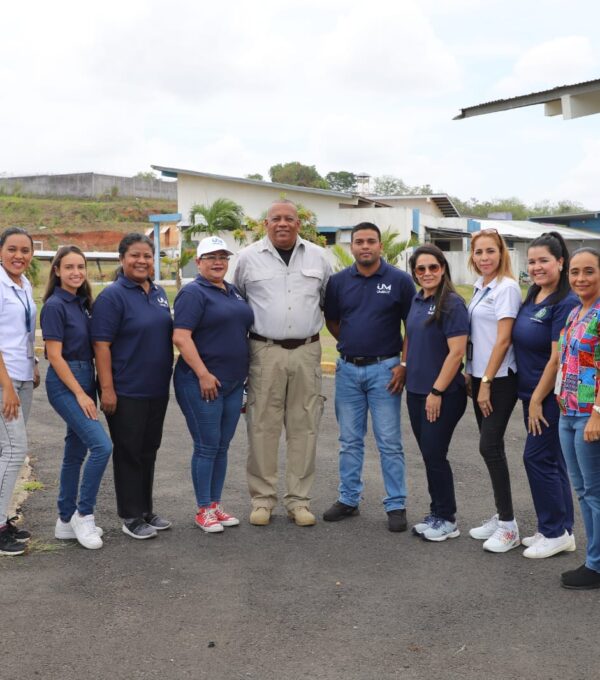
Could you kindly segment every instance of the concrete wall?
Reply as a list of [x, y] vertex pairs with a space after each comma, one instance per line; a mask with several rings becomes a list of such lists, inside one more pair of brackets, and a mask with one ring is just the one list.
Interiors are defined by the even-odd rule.
[[177, 200], [177, 182], [169, 182], [158, 179], [144, 179], [92, 173], [76, 173], [74, 174], [26, 176], [20, 177], [0, 178], [0, 191], [9, 194], [16, 193], [49, 196], [63, 196], [83, 198], [91, 198], [109, 195], [125, 197], [152, 198], [172, 200]]

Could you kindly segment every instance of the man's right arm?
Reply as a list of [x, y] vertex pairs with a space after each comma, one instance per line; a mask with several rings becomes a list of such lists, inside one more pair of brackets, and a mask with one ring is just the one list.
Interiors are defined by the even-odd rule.
[[327, 328], [333, 337], [337, 340], [339, 339], [340, 325], [340, 320], [334, 321], [335, 320], [326, 319], [326, 324]]

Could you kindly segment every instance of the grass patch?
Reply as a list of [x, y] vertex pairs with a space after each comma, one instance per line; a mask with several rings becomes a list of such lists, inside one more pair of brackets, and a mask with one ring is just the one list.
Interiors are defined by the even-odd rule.
[[56, 553], [63, 550], [65, 546], [64, 543], [52, 543], [46, 542], [41, 539], [31, 539], [27, 545], [27, 553]]
[[22, 486], [23, 490], [30, 492], [44, 490], [46, 486], [41, 482], [34, 480], [25, 482]]

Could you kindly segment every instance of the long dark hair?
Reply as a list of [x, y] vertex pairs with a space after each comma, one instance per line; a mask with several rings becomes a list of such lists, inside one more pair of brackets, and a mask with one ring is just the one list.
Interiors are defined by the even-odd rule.
[[[51, 263], [49, 278], [43, 298], [43, 302], [46, 302], [53, 293], [57, 287], [61, 287], [60, 278], [55, 271], [60, 267], [61, 260], [67, 255], [73, 253], [82, 257], [87, 268], [87, 261], [85, 255], [77, 246], [70, 245], [59, 248]], [[92, 308], [93, 300], [91, 287], [86, 277], [86, 279], [77, 290], [76, 295], [83, 300], [84, 307], [89, 310]]]
[[16, 227], [10, 227], [3, 231], [0, 235], [0, 248], [4, 245], [8, 237], [16, 234], [20, 235], [24, 235], [28, 237], [30, 241], [32, 249], [32, 255], [34, 250], [34, 246], [32, 236], [23, 228], [14, 226]]
[[413, 279], [418, 285], [418, 280], [416, 276], [416, 267], [418, 258], [422, 255], [429, 255], [433, 256], [444, 270], [441, 281], [433, 296], [433, 300], [435, 304], [435, 309], [434, 313], [427, 322], [428, 324], [435, 321], [439, 326], [441, 323], [442, 315], [446, 313], [447, 302], [448, 298], [451, 293], [457, 293], [452, 281], [449, 265], [441, 249], [432, 244], [425, 244], [418, 247], [413, 253], [409, 259], [409, 264]]
[[[545, 232], [531, 242], [528, 247], [528, 250], [534, 247], [543, 247], [547, 249], [551, 255], [558, 260], [562, 257], [563, 263], [558, 284], [555, 291], [551, 294], [547, 300], [547, 304], [556, 304], [566, 297], [570, 290], [569, 280], [568, 276], [570, 256], [565, 242], [561, 235], [557, 232]], [[534, 283], [529, 288], [524, 303], [525, 305], [535, 299], [540, 290], [540, 286]]]
[[[118, 247], [118, 251], [120, 259], [124, 257], [130, 247], [137, 243], [143, 243], [149, 245], [154, 255], [155, 249], [154, 242], [145, 235], [137, 232], [130, 232], [125, 235], [120, 242]], [[123, 272], [123, 269], [121, 265], [115, 271], [114, 279], [116, 280]], [[155, 277], [158, 275], [155, 271]]]

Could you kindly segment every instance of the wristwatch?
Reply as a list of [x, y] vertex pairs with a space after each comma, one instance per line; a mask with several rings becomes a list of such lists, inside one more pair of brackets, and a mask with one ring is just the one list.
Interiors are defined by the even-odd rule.
[[595, 404], [592, 407], [593, 411], [594, 411], [599, 414], [600, 414], [600, 406], [599, 406]]
[[481, 383], [487, 384], [491, 384], [493, 382], [493, 378], [489, 378], [487, 375], [483, 375], [481, 379]]
[[437, 389], [434, 387], [432, 387], [430, 391], [432, 395], [439, 397], [443, 395], [443, 391], [441, 391]]

